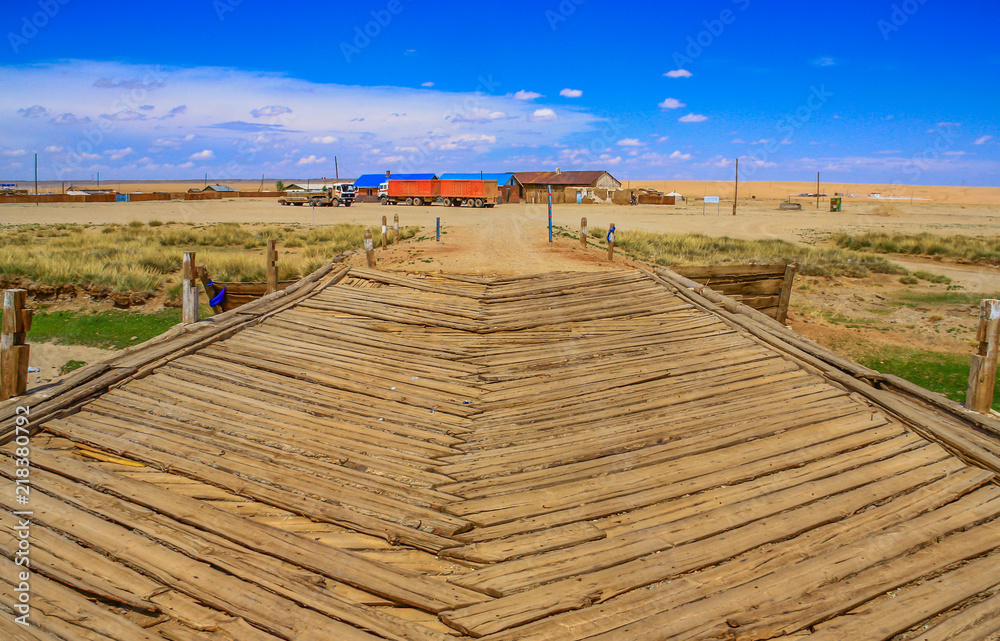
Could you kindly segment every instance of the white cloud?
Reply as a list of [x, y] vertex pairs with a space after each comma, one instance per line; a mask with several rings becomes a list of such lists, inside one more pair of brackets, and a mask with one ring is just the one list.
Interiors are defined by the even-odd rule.
[[275, 105], [271, 105], [259, 109], [255, 109], [250, 112], [254, 118], [269, 117], [277, 117], [286, 114], [292, 113], [292, 109], [286, 106]]
[[642, 146], [642, 143], [638, 139], [634, 138], [627, 138], [620, 140], [616, 143], [618, 146], [635, 147]]
[[563, 88], [559, 93], [559, 95], [564, 97], [571, 98], [578, 98], [582, 96], [583, 92], [582, 90], [567, 88]]
[[947, 151], [943, 152], [943, 155], [954, 156], [963, 156], [968, 155], [969, 152], [952, 150], [953, 151]]
[[422, 82], [420, 86], [429, 88], [434, 86], [436, 84], [433, 82], [429, 81], [427, 82]]
[[17, 150], [5, 150], [1, 152], [3, 156], [12, 157], [18, 157], [26, 155], [27, 152], [23, 149], [19, 149]]
[[679, 69], [675, 70], [669, 71], [662, 75], [667, 77], [674, 78], [687, 78], [692, 77], [693, 74], [689, 71], [685, 69]]
[[821, 57], [812, 61], [812, 65], [823, 67], [828, 66], [832, 66], [836, 65], [836, 60], [831, 57]]
[[670, 137], [666, 136], [661, 136], [657, 138], [656, 142], [659, 143], [663, 143], [668, 141]]
[[85, 116], [81, 118], [70, 112], [62, 113], [49, 121], [50, 123], [60, 125], [72, 125], [90, 121], [91, 120], [89, 116]]
[[109, 156], [111, 160], [120, 160], [131, 154], [135, 153], [131, 146], [126, 148], [117, 150], [110, 150], [103, 152]]
[[459, 123], [485, 123], [510, 118], [506, 112], [482, 107], [475, 107], [464, 113], [460, 112], [451, 116], [447, 116], [452, 122]]
[[732, 140], [731, 141], [732, 144], [746, 144], [744, 140], [740, 138], [736, 138]]
[[748, 144], [755, 145], [766, 144], [770, 142], [771, 142], [771, 140], [764, 138], [757, 140], [750, 143]]
[[27, 108], [18, 109], [17, 112], [26, 118], [33, 118], [47, 116], [49, 115], [49, 110], [39, 105], [34, 105]]
[[936, 124], [938, 125], [936, 126], [945, 128], [954, 127], [960, 127], [962, 123], [955, 122], [951, 122], [943, 121], [945, 122], [940, 122]]
[[555, 120], [557, 117], [556, 113], [550, 108], [542, 108], [534, 111], [531, 117], [531, 120], [539, 121], [550, 120]]
[[111, 114], [101, 114], [100, 118], [116, 121], [131, 121], [144, 120], [148, 117], [146, 115], [138, 112], [127, 109]]
[[303, 165], [318, 164], [327, 163], [328, 161], [326, 157], [318, 157], [314, 155], [310, 155], [299, 159], [296, 164], [301, 166]]
[[974, 141], [973, 145], [983, 145], [993, 139], [993, 136], [989, 135], [984, 135]]
[[527, 101], [534, 100], [538, 98], [542, 97], [542, 94], [535, 92], [524, 90], [519, 90], [512, 95], [512, 97], [518, 100], [523, 100]]
[[210, 160], [215, 158], [213, 150], [206, 149], [202, 151], [192, 154], [190, 157], [191, 160]]
[[176, 167], [180, 169], [189, 169], [195, 167], [194, 163], [189, 161], [185, 163], [177, 165]]
[[689, 114], [678, 119], [680, 122], [689, 123], [697, 123], [706, 121], [709, 117], [699, 114], [689, 113]]
[[317, 136], [312, 138], [311, 142], [315, 144], [331, 144], [339, 142], [339, 138], [332, 136], [328, 135], [321, 137]]
[[669, 158], [671, 159], [684, 160], [688, 160], [692, 158], [693, 155], [680, 152], [679, 150], [676, 150], [670, 154]]
[[59, 146], [51, 145], [44, 148], [45, 153], [58, 153], [64, 151], [64, 146]]
[[665, 109], [674, 109], [681, 108], [687, 105], [674, 98], [666, 98], [665, 100], [658, 104], [659, 107]]

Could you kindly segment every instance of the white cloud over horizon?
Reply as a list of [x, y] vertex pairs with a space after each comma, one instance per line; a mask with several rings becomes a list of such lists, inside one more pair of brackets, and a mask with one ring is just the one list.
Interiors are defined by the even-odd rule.
[[[278, 74], [217, 67], [167, 68], [98, 61], [67, 61], [48, 64], [0, 67], [0, 124], [6, 148], [64, 148], [39, 160], [42, 179], [67, 179], [96, 171], [115, 172], [125, 177], [183, 178], [190, 162], [212, 168], [218, 175], [258, 175], [261, 171], [278, 174], [309, 155], [308, 145], [334, 145], [343, 165], [360, 174], [379, 161], [371, 149], [416, 148], [401, 161], [405, 168], [462, 166], [462, 159], [474, 158], [486, 144], [493, 149], [509, 149], [516, 146], [551, 145], [596, 129], [602, 119], [579, 107], [556, 110], [538, 103], [542, 96], [524, 89], [519, 97], [486, 91], [451, 92], [417, 87], [364, 86], [317, 83]], [[140, 152], [116, 159], [104, 152], [129, 148]], [[54, 76], [60, 78], [59, 92], [42, 92]], [[143, 153], [154, 162], [137, 163]], [[0, 162], [0, 172], [12, 165]], [[213, 157], [201, 155], [212, 149]]]
[[688, 123], [699, 123], [708, 120], [707, 116], [699, 114], [690, 113], [680, 118], [679, 117], [679, 122]]
[[571, 98], [578, 98], [582, 96], [583, 92], [582, 90], [567, 88], [563, 88], [565, 89], [560, 90], [559, 95], [564, 97]]
[[661, 109], [675, 109], [684, 107], [686, 104], [681, 102], [677, 99], [673, 98], [666, 98], [665, 100], [657, 104]]
[[685, 69], [678, 69], [669, 71], [663, 74], [665, 77], [674, 78], [688, 78], [694, 76], [691, 72]]

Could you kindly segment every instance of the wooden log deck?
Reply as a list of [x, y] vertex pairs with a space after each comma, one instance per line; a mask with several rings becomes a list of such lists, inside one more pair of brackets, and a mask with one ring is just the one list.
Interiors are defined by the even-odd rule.
[[[291, 288], [187, 327], [0, 407], [0, 433], [13, 437], [16, 405], [31, 411], [29, 504], [16, 502], [15, 442], [4, 444], [0, 498], [0, 637], [21, 640], [448, 640], [666, 639], [963, 640], [995, 638], [1000, 630], [1000, 451], [996, 423], [900, 381], [845, 361], [758, 314], [665, 271], [568, 272], [495, 279], [455, 275], [415, 275], [331, 266]], [[18, 511], [30, 510], [30, 628], [15, 623], [18, 594]]]

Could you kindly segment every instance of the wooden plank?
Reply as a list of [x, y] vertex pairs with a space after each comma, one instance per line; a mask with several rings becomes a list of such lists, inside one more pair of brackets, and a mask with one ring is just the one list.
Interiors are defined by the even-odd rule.
[[995, 593], [980, 601], [973, 604], [935, 624], [928, 630], [913, 638], [913, 641], [975, 641], [987, 638], [990, 634], [994, 634], [1000, 631], [1000, 593]]
[[154, 485], [131, 479], [37, 448], [33, 451], [32, 462], [38, 468], [62, 475], [93, 487], [100, 487], [139, 505], [155, 510], [178, 521], [242, 544], [246, 548], [279, 558], [345, 583], [385, 596], [399, 602], [434, 611], [458, 604], [481, 601], [483, 597], [462, 589], [406, 572], [389, 570], [385, 566], [313, 541], [307, 538], [246, 520], [208, 505], [204, 502], [177, 495]]
[[445, 549], [440, 552], [440, 556], [479, 563], [497, 563], [527, 556], [539, 554], [578, 545], [582, 543], [604, 539], [606, 535], [603, 530], [587, 522], [580, 522], [536, 532], [486, 542], [474, 543], [459, 547]]
[[483, 603], [441, 614], [442, 618], [456, 629], [478, 636], [500, 631], [556, 613], [583, 607], [640, 587], [715, 564], [762, 545], [794, 536], [873, 504], [962, 468], [960, 464], [947, 466], [938, 464], [914, 470], [831, 497], [824, 498], [812, 504], [735, 528], [724, 537], [706, 539], [596, 572], [538, 587]]
[[[590, 639], [603, 635], [612, 640], [626, 628], [631, 638], [643, 630], [660, 630], [661, 637], [671, 633], [666, 627], [676, 625], [678, 633], [691, 629], [690, 618], [708, 615], [707, 620], [722, 622], [735, 611], [727, 593], [731, 589], [754, 585], [753, 581], [794, 564], [855, 543], [873, 534], [897, 526], [907, 526], [914, 518], [945, 505], [981, 487], [992, 479], [992, 474], [973, 468], [966, 468], [884, 503], [821, 526], [773, 545], [760, 547], [730, 561], [695, 573], [624, 595], [613, 600], [580, 610], [567, 612], [490, 636], [491, 641], [519, 641], [524, 638], [542, 641], [570, 638]], [[722, 615], [709, 613], [705, 600], [717, 596]]]

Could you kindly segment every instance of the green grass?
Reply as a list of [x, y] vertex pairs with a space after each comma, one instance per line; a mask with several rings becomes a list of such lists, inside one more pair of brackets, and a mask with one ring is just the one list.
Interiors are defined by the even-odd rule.
[[[866, 350], [855, 357], [857, 361], [866, 366], [884, 373], [890, 373], [910, 381], [928, 389], [939, 393], [957, 402], [964, 402], [967, 389], [971, 355], [937, 352], [925, 350], [913, 350], [901, 347], [877, 347]], [[993, 409], [1000, 410], [1000, 399], [994, 399]]]
[[832, 236], [832, 240], [841, 248], [859, 251], [934, 256], [938, 256], [990, 264], [1000, 264], [1000, 237], [975, 237], [959, 235], [937, 235], [926, 233], [908, 235], [896, 233], [876, 232], [868, 232], [857, 234], [840, 233]]
[[64, 375], [76, 370], [88, 364], [84, 361], [74, 360], [69, 360], [62, 366], [59, 373]]
[[992, 298], [996, 296], [979, 293], [959, 292], [954, 291], [948, 292], [903, 292], [896, 294], [889, 303], [905, 307], [933, 306], [937, 305], [944, 306], [978, 306], [983, 299]]
[[30, 342], [42, 342], [51, 341], [63, 344], [79, 345], [110, 349], [120, 349], [143, 342], [168, 330], [181, 321], [182, 310], [178, 309], [165, 309], [158, 312], [146, 314], [113, 310], [96, 313], [71, 311], [41, 312], [35, 314], [28, 337]]
[[[628, 230], [621, 230], [616, 233], [616, 249], [632, 257], [664, 265], [708, 265], [761, 263], [799, 263], [799, 273], [809, 276], [833, 276], [866, 277], [872, 273], [907, 274], [906, 269], [874, 254], [835, 248], [807, 247], [780, 240], [748, 240], [693, 234], [667, 234]], [[591, 228], [590, 237], [605, 243], [607, 229]]]

